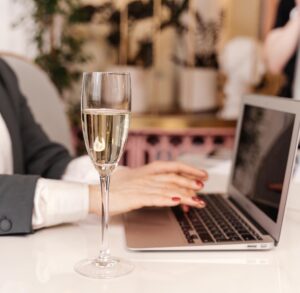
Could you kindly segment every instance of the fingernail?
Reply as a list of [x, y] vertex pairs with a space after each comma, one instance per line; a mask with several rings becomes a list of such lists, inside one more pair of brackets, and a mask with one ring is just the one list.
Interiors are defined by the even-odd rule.
[[185, 205], [182, 205], [182, 210], [186, 213], [190, 212], [189, 211], [189, 206]]
[[192, 197], [193, 200], [198, 203], [202, 205], [205, 205], [205, 202], [199, 198], [195, 196], [196, 197]]
[[179, 197], [173, 197], [171, 198], [172, 200], [177, 202], [181, 200], [181, 198]]
[[198, 204], [198, 207], [202, 208], [206, 206], [206, 204], [203, 200], [202, 202]]
[[200, 180], [196, 180], [196, 184], [201, 187], [205, 186], [204, 185], [204, 183]]

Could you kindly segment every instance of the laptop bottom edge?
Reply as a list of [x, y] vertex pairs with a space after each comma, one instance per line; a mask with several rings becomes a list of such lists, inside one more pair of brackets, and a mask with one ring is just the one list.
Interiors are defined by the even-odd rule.
[[236, 241], [212, 243], [188, 243], [171, 209], [169, 208], [158, 209], [154, 208], [148, 208], [129, 213], [124, 216], [126, 240], [127, 248], [131, 251], [226, 251], [249, 250], [271, 250], [275, 245], [274, 240], [268, 235], [263, 235], [261, 240], [241, 241]]

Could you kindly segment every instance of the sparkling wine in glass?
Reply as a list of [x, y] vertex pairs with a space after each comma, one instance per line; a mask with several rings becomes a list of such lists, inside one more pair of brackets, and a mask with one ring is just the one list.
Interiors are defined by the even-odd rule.
[[107, 236], [109, 217], [109, 181], [111, 172], [115, 169], [122, 155], [128, 134], [131, 100], [131, 94], [130, 75], [127, 73], [103, 72], [83, 73], [81, 101], [81, 111], [83, 134], [87, 152], [99, 174], [100, 180], [100, 186], [99, 195], [101, 195], [101, 202], [99, 198], [99, 205], [101, 205], [101, 235], [100, 252], [97, 258], [83, 260], [75, 265], [75, 270], [79, 273], [88, 277], [99, 278], [112, 278], [124, 275], [133, 270], [133, 265], [128, 261], [112, 256], [110, 253]]

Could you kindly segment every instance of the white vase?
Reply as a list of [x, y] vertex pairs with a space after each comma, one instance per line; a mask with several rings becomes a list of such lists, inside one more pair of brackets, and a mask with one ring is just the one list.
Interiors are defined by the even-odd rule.
[[131, 111], [134, 113], [143, 113], [149, 111], [149, 98], [147, 88], [149, 76], [149, 72], [143, 68], [139, 67], [132, 66], [128, 66], [124, 65], [125, 66], [114, 66], [109, 70], [116, 72], [126, 72], [130, 73], [131, 78], [132, 98], [131, 107]]
[[174, 96], [173, 81], [173, 77], [168, 70], [170, 69], [160, 69], [159, 71], [155, 71], [155, 69], [152, 69], [149, 78], [149, 94], [151, 98], [149, 102], [150, 102], [150, 110], [155, 113], [167, 113], [171, 112], [174, 108]]
[[213, 109], [218, 106], [217, 101], [217, 70], [213, 69], [203, 68], [182, 68], [180, 71], [180, 78], [179, 103], [180, 107], [183, 111], [192, 112], [205, 111]]

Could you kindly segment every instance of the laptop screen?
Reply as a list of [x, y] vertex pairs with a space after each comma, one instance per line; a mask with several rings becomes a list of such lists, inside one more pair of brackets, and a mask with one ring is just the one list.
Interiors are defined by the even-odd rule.
[[284, 179], [291, 141], [295, 117], [295, 114], [246, 105], [244, 111], [236, 157], [232, 180], [232, 184], [240, 193], [244, 195], [273, 221], [276, 222], [277, 220]]

